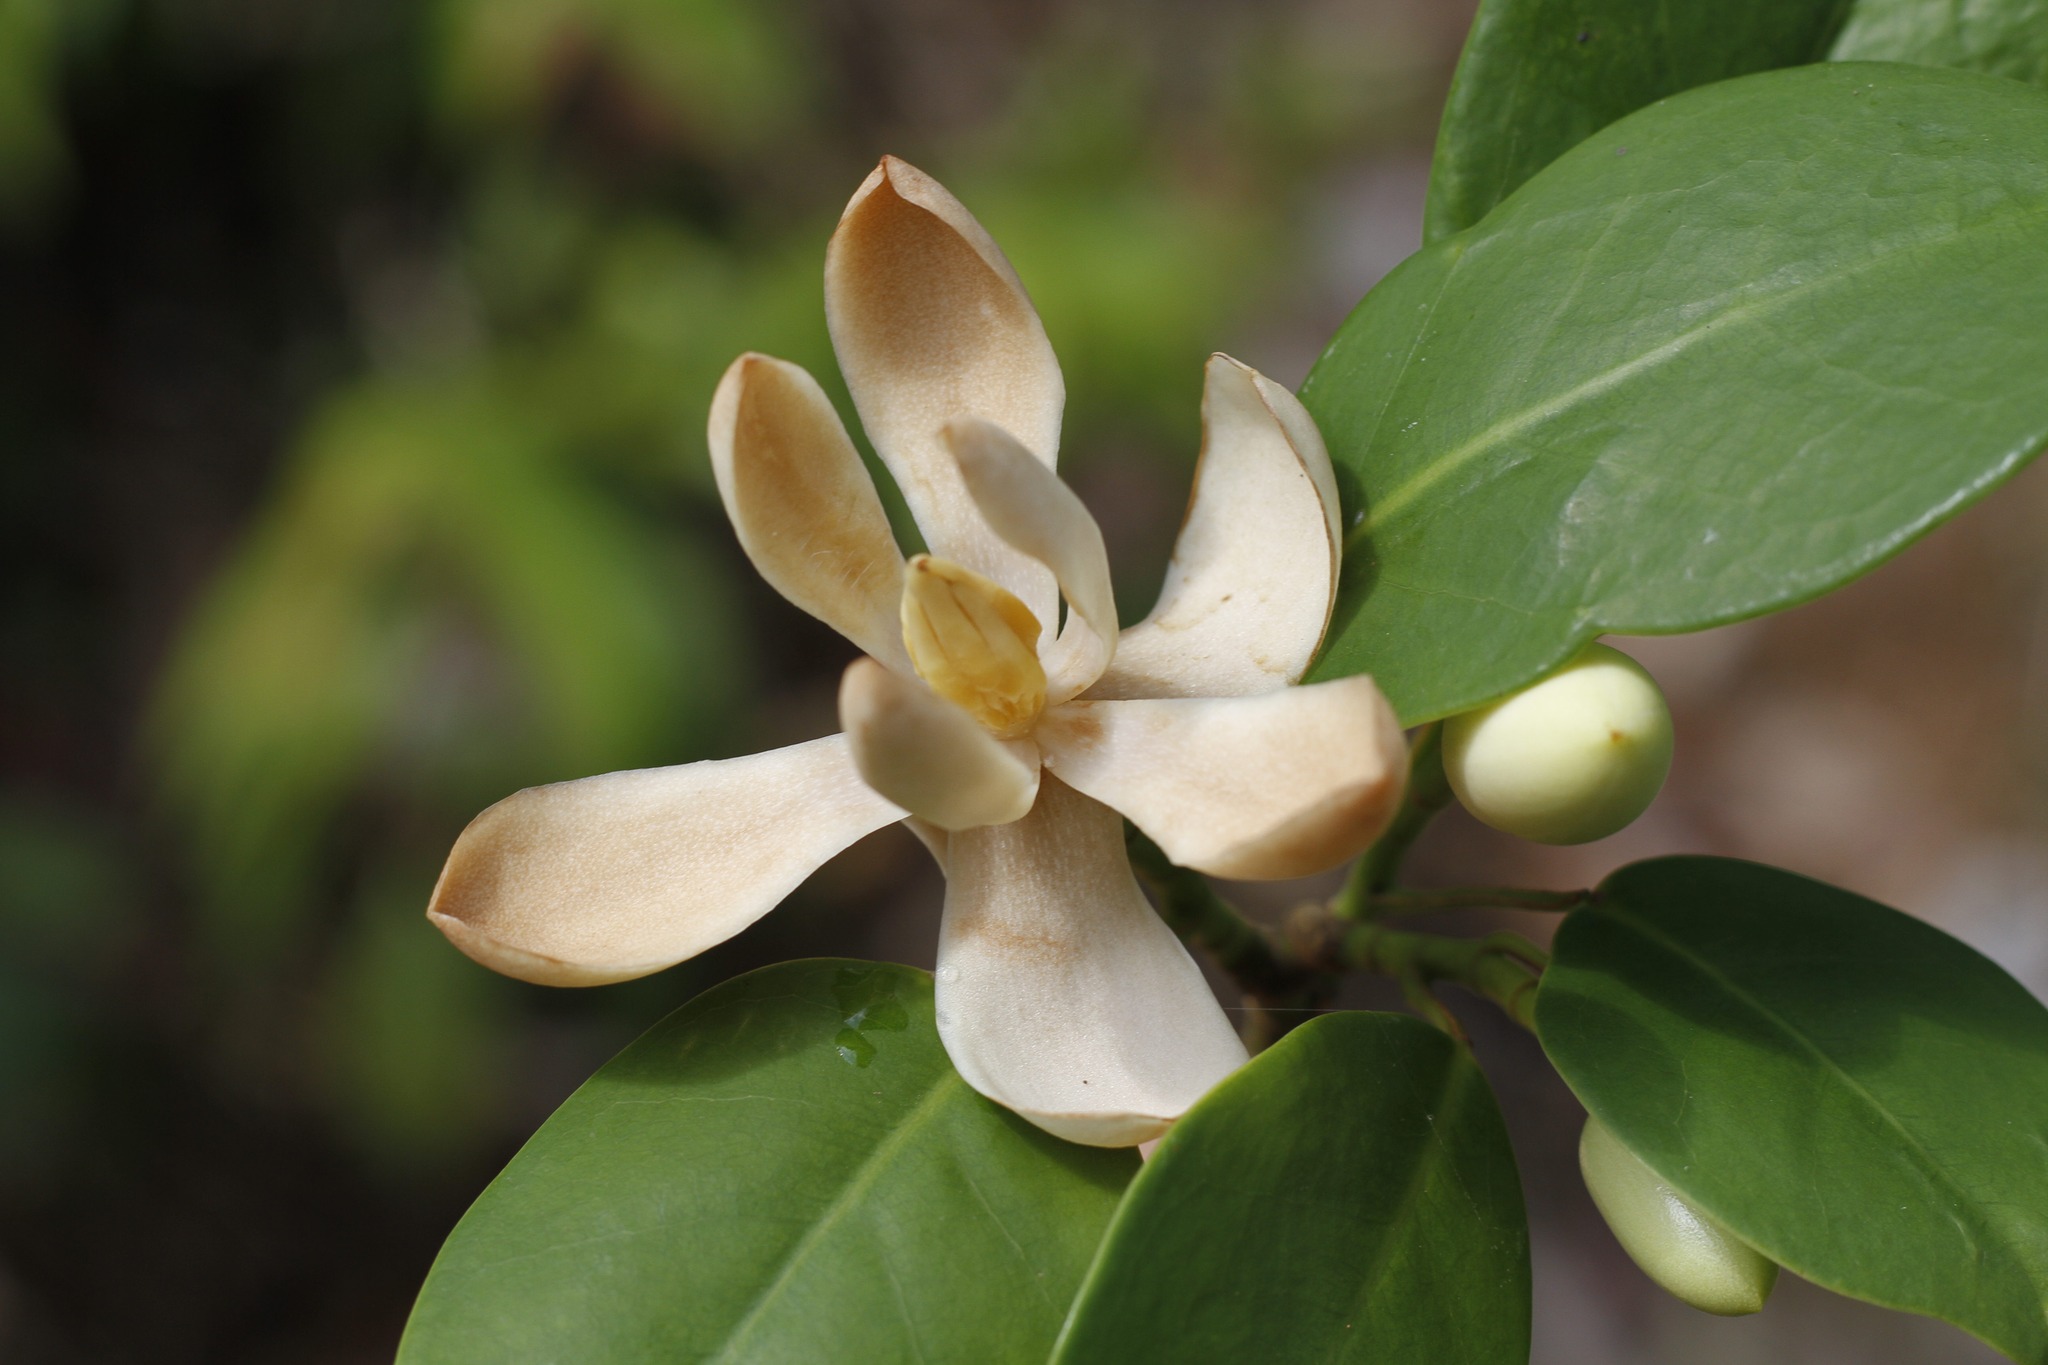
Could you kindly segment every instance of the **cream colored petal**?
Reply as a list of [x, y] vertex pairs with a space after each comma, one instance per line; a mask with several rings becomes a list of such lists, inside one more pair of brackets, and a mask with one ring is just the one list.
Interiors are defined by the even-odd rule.
[[845, 670], [839, 697], [840, 714], [858, 771], [870, 786], [890, 800], [942, 830], [954, 831], [1016, 820], [1029, 810], [1038, 788], [1039, 766], [1037, 748], [1030, 740], [1000, 741], [964, 710], [936, 694], [918, 680], [896, 674], [872, 660], [862, 658]]
[[1098, 523], [1072, 490], [1003, 429], [983, 419], [969, 418], [950, 422], [943, 431], [972, 499], [991, 528], [1007, 543], [1050, 568], [1071, 609], [1058, 638], [1040, 651], [1049, 680], [1048, 699], [1055, 704], [1083, 691], [1099, 677], [1110, 661], [1117, 633], [1117, 617], [1106, 550]]
[[1158, 602], [1149, 616], [1122, 635], [1107, 675], [1089, 693], [1098, 698], [1253, 695], [1299, 680], [1318, 650], [1333, 607], [1340, 547], [1337, 494], [1329, 457], [1313, 421], [1287, 389], [1228, 357], [1216, 355], [1208, 361], [1203, 402], [1204, 438], [1191, 501]]
[[876, 491], [833, 406], [814, 379], [798, 365], [750, 352], [732, 363], [715, 392], [709, 422], [709, 443], [717, 486], [742, 547], [763, 577], [793, 604], [838, 630], [866, 653], [908, 671], [897, 617], [904, 561]]
[[1383, 831], [1398, 805], [1406, 781], [1407, 747], [1392, 709], [1369, 678], [1353, 677], [1251, 697], [1072, 702], [1046, 714], [1036, 732], [1049, 774], [1125, 814], [1176, 863], [1220, 877], [1261, 880], [1305, 876], [1334, 867], [1362, 851]]
[[946, 871], [950, 832], [912, 815], [904, 821], [905, 825], [925, 847], [937, 864], [942, 874]]
[[825, 275], [826, 312], [835, 350], [869, 437], [901, 487], [933, 553], [981, 573], [1015, 592], [1044, 621], [1054, 621], [1052, 579], [1040, 565], [1002, 543], [985, 525], [962, 484], [958, 467], [940, 443], [940, 429], [949, 420], [971, 415], [997, 422], [1049, 466], [1056, 460], [1064, 395], [1063, 380], [1040, 320], [1008, 260], [963, 205], [931, 177], [890, 156], [869, 176], [850, 201], [828, 247]]
[[747, 757], [617, 773], [523, 790], [485, 810], [459, 836], [433, 893], [427, 915], [465, 954], [502, 973], [544, 985], [594, 985], [642, 976], [686, 959], [738, 933], [780, 902], [820, 864], [860, 837], [904, 816], [860, 779], [842, 735]]
[[1122, 822], [1115, 813], [1047, 776], [1031, 814], [1012, 824], [956, 833], [949, 840], [947, 893], [938, 952], [937, 1005], [940, 1032], [955, 1067], [975, 1089], [1063, 1139], [1092, 1145], [1128, 1147], [1155, 1137], [1246, 1058], [1245, 1050], [1186, 950], [1148, 905], [1133, 879], [1124, 848]]

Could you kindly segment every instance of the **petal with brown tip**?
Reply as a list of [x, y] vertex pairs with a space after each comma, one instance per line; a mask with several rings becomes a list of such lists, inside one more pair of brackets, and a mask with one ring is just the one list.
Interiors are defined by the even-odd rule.
[[1001, 425], [1049, 466], [1056, 460], [1064, 395], [1063, 379], [1038, 315], [1006, 257], [964, 206], [937, 182], [899, 159], [886, 157], [854, 194], [828, 246], [825, 274], [826, 311], [834, 347], [870, 440], [896, 479], [933, 553], [981, 573], [1016, 593], [1044, 621], [1053, 621], [1053, 583], [1043, 567], [1003, 543], [985, 525], [939, 437], [945, 423], [959, 417], [981, 417]]
[[483, 811], [459, 836], [435, 889], [427, 915], [465, 954], [504, 974], [544, 985], [595, 985], [642, 976], [685, 960], [736, 934], [774, 907], [823, 862], [859, 838], [905, 815], [861, 780], [841, 735], [747, 757], [617, 773], [523, 790]]
[[1047, 776], [1032, 812], [1019, 822], [951, 834], [936, 986], [939, 1029], [955, 1068], [980, 1092], [1061, 1138], [1095, 1146], [1129, 1146], [1157, 1137], [1247, 1055], [1187, 950], [1148, 905], [1134, 880], [1124, 848], [1122, 822], [1114, 812]]
[[1159, 600], [1148, 617], [1122, 634], [1109, 670], [1089, 695], [1100, 698], [1230, 696], [1266, 692], [1299, 680], [1319, 647], [1333, 607], [1339, 554], [1337, 494], [1330, 459], [1312, 419], [1287, 389], [1226, 356], [1216, 355], [1207, 364], [1203, 405], [1204, 439], [1191, 500]]
[[1016, 820], [1029, 810], [1039, 785], [1038, 750], [1029, 740], [1001, 741], [967, 713], [917, 680], [896, 674], [866, 658], [847, 668], [840, 691], [840, 714], [858, 771], [875, 791], [941, 830], [953, 831]]
[[742, 547], [764, 579], [793, 604], [836, 629], [867, 654], [908, 672], [898, 621], [898, 602], [904, 562], [873, 483], [829, 399], [809, 373], [789, 362], [750, 352], [733, 362], [722, 379], [712, 402], [708, 435], [716, 484]]
[[1125, 814], [1175, 862], [1216, 876], [1252, 880], [1285, 879], [1325, 871], [1364, 850], [1384, 829], [1398, 807], [1407, 776], [1407, 746], [1393, 710], [1370, 679], [1360, 676], [1247, 697], [1072, 702], [1046, 714], [1036, 733], [1049, 774]]

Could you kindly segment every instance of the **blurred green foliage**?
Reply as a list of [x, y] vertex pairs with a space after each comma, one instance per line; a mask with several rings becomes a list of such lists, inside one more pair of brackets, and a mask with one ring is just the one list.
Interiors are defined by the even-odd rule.
[[112, 965], [133, 946], [138, 931], [136, 890], [109, 830], [89, 812], [11, 796], [0, 799], [0, 1102], [0, 1189], [47, 1178], [79, 1113], [82, 1087], [89, 1084], [95, 1031], [101, 1026], [92, 1009], [93, 995], [109, 981]]
[[[1239, 7], [1186, 29], [1171, 7], [956, 7], [954, 47], [929, 46], [924, 9], [882, 1], [844, 8], [788, 0], [0, 0], [0, 232], [58, 233], [101, 175], [72, 134], [155, 117], [138, 87], [201, 92], [238, 112], [136, 131], [134, 142], [212, 137], [270, 184], [259, 211], [198, 185], [207, 217], [270, 213], [320, 270], [287, 287], [251, 268], [250, 296], [297, 291], [326, 322], [235, 378], [282, 412], [274, 462], [258, 472], [247, 519], [177, 618], [134, 736], [149, 817], [0, 810], [8, 858], [0, 931], [0, 1156], [53, 1142], [100, 991], [120, 994], [139, 954], [170, 973], [196, 1070], [269, 1105], [315, 1113], [376, 1168], [417, 1174], [471, 1157], [531, 1123], [534, 1051], [580, 1013], [650, 1019], [690, 986], [681, 980], [566, 1000], [493, 978], [448, 947], [420, 915], [438, 860], [467, 817], [521, 785], [749, 750], [812, 721], [791, 691], [827, 686], [845, 659], [751, 580], [719, 512], [701, 434], [716, 378], [742, 349], [771, 351], [811, 368], [852, 418], [825, 336], [820, 285], [824, 243], [846, 197], [882, 152], [901, 153], [945, 179], [1006, 246], [1039, 304], [1069, 379], [1068, 468], [1109, 447], [1184, 466], [1196, 447], [1201, 362], [1300, 288], [1303, 190], [1337, 158], [1426, 121], [1435, 71], [1398, 29], [1333, 35], [1321, 7]], [[1124, 611], [1142, 614], [1157, 565], [1120, 566]], [[175, 225], [123, 219], [112, 231], [175, 253]]]
[[[839, 205], [864, 170], [836, 142], [830, 97], [786, 10], [731, 0], [445, 0], [432, 12], [421, 96], [452, 172], [446, 236], [409, 258], [370, 260], [360, 292], [371, 369], [317, 402], [250, 532], [191, 616], [155, 697], [151, 737], [164, 800], [186, 833], [213, 963], [229, 977], [268, 970], [318, 932], [338, 935], [319, 992], [328, 1065], [318, 1073], [354, 1132], [376, 1148], [432, 1153], [488, 1127], [503, 1038], [484, 1026], [494, 985], [440, 944], [418, 917], [433, 853], [467, 814], [523, 784], [717, 753], [755, 669], [699, 434], [718, 373], [743, 348], [789, 355], [837, 386], [821, 314], [821, 249]], [[1254, 163], [1178, 175], [1149, 113], [1158, 74], [1054, 33], [1008, 106], [945, 152], [951, 181], [1011, 252], [1038, 299], [1071, 378], [1071, 430], [1105, 423], [1182, 452], [1193, 449], [1199, 360], [1268, 283], [1284, 203]], [[340, 859], [405, 862], [416, 873], [344, 899], [338, 931], [329, 885]]]

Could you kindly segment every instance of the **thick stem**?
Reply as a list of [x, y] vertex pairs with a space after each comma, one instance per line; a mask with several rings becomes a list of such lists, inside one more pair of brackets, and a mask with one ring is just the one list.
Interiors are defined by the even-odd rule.
[[1451, 802], [1452, 794], [1441, 758], [1442, 722], [1433, 722], [1419, 730], [1411, 749], [1407, 786], [1400, 809], [1386, 831], [1359, 859], [1341, 893], [1331, 902], [1333, 912], [1344, 919], [1367, 920], [1377, 914], [1377, 895], [1393, 886], [1408, 850], [1435, 816]]
[[[1241, 987], [1250, 1013], [1245, 1029], [1247, 1045], [1258, 1051], [1325, 1006], [1340, 976], [1353, 971], [1373, 972], [1399, 981], [1411, 1005], [1429, 1021], [1462, 1039], [1463, 1030], [1430, 989], [1437, 982], [1452, 981], [1500, 1006], [1516, 1022], [1532, 1028], [1535, 987], [1549, 957], [1533, 943], [1508, 932], [1471, 940], [1405, 930], [1379, 923], [1347, 921], [1319, 902], [1303, 905], [1291, 918], [1284, 936], [1249, 921], [1199, 873], [1174, 865], [1147, 836], [1127, 825], [1127, 842], [1134, 869], [1152, 892], [1162, 918], [1186, 941], [1200, 947]], [[1588, 898], [1588, 893], [1522, 891], [1510, 888], [1480, 888], [1445, 892], [1390, 892], [1396, 912], [1464, 905], [1517, 905], [1526, 908], [1565, 909]], [[1410, 898], [1435, 897], [1427, 906]]]
[[1182, 938], [1203, 948], [1219, 966], [1252, 995], [1298, 987], [1305, 974], [1303, 965], [1258, 926], [1249, 921], [1219, 895], [1202, 874], [1174, 865], [1149, 837], [1127, 823], [1127, 843], [1133, 867], [1154, 894], [1161, 916]]
[[1374, 917], [1415, 915], [1446, 910], [1474, 908], [1509, 909], [1544, 912], [1569, 912], [1590, 902], [1593, 894], [1587, 890], [1556, 891], [1502, 887], [1408, 888], [1378, 892], [1371, 901]]
[[1442, 981], [1451, 981], [1495, 1003], [1521, 1026], [1533, 1029], [1535, 989], [1548, 957], [1540, 948], [1514, 934], [1498, 933], [1472, 940], [1412, 932], [1369, 923], [1340, 926], [1328, 952], [1335, 968], [1370, 971], [1426, 986]]
[[1241, 988], [1247, 1013], [1241, 1033], [1249, 1050], [1259, 1052], [1319, 1011], [1334, 991], [1335, 977], [1329, 971], [1306, 963], [1288, 943], [1245, 918], [1216, 892], [1205, 876], [1173, 864], [1155, 844], [1133, 826], [1127, 825], [1127, 842], [1134, 869], [1152, 892], [1162, 917], [1185, 940], [1200, 946]]

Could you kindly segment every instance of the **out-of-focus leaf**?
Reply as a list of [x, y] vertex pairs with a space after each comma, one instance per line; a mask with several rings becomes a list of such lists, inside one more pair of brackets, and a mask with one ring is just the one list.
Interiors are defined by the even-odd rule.
[[127, 6], [120, 0], [0, 0], [0, 221], [31, 222], [47, 208], [53, 192], [63, 184], [69, 173], [69, 152], [61, 118], [61, 89], [68, 57], [101, 44]]
[[1669, 858], [1622, 868], [1562, 927], [1538, 996], [1536, 1020], [1545, 1049], [1590, 1111], [1659, 1175], [1733, 1233], [1800, 1275], [1844, 1294], [1949, 1320], [2031, 1365], [2048, 1359], [2048, 1009], [1987, 959], [1932, 927], [1858, 896], [1775, 869], [1723, 859]]
[[404, 874], [375, 876], [344, 927], [344, 939], [331, 959], [318, 1017], [325, 1094], [335, 1125], [381, 1163], [395, 1169], [415, 1168], [465, 1153], [503, 1112], [514, 1027], [507, 996], [516, 989], [457, 954], [421, 913], [420, 886], [431, 883], [432, 869], [413, 867]]
[[1848, 21], [1828, 54], [1834, 60], [1891, 60], [1974, 69], [2048, 86], [2048, 0], [1956, 0], [1937, 4], [1931, 0], [1853, 0]]
[[65, 168], [66, 150], [57, 119], [56, 98], [61, 50], [55, 0], [0, 0], [0, 207], [13, 217], [30, 210]]
[[1130, 1152], [1077, 1147], [1050, 1137], [972, 1092], [950, 1066], [937, 1035], [929, 975], [908, 968], [824, 959], [770, 967], [717, 987], [676, 1012], [593, 1077], [540, 1130], [453, 1231], [425, 1284], [399, 1352], [402, 1365], [511, 1361], [1041, 1361], [1136, 1159]]
[[1428, 1362], [1432, 1365], [1522, 1365], [1530, 1343], [1530, 1269], [1520, 1187], [1505, 1129], [1485, 1079], [1467, 1052], [1439, 1032], [1407, 1016], [1352, 1012], [1313, 1019], [1224, 1081], [1171, 1130], [1128, 1191], [1076, 1301], [1052, 1359], [1060, 1365], [1139, 1365], [1143, 1362], [1245, 1361]]
[[1329, 642], [1313, 676], [1372, 672], [1409, 724], [1473, 707], [1538, 677], [1596, 634], [1688, 631], [1793, 605], [1849, 581], [1997, 484], [2048, 441], [2048, 92], [1972, 73], [1882, 64], [1827, 64], [1742, 78], [1678, 95], [1606, 129], [1555, 162], [1475, 228], [1423, 250], [1376, 288], [1333, 340], [1302, 391], [1329, 442], [1345, 498], [1345, 572]]
[[722, 157], [770, 145], [801, 113], [813, 81], [779, 6], [755, 0], [437, 0], [438, 62], [442, 103], [461, 122], [531, 120], [554, 104], [595, 98], [608, 116], [643, 139]]
[[137, 891], [126, 855], [91, 815], [67, 809], [47, 796], [24, 790], [0, 795], [0, 957], [40, 973], [74, 974], [93, 971], [129, 944]]
[[728, 584], [712, 559], [605, 501], [501, 396], [457, 382], [442, 388], [373, 384], [334, 403], [310, 430], [279, 495], [188, 628], [157, 696], [154, 725], [166, 797], [188, 825], [224, 941], [258, 953], [277, 944], [305, 895], [309, 861], [342, 803], [368, 783], [423, 808], [473, 808], [519, 784], [689, 756], [678, 751], [727, 696], [743, 660], [729, 620]]
[[1191, 460], [1199, 430], [1200, 368], [1210, 349], [1196, 338], [1219, 338], [1274, 277], [1269, 254], [1273, 224], [1251, 205], [1200, 196], [1149, 180], [1136, 168], [1112, 180], [1063, 184], [1056, 178], [976, 186], [972, 181], [956, 186], [1012, 258], [1043, 317], [1065, 373], [1073, 419], [1129, 428], [1140, 421], [1181, 446]]
[[125, 853], [90, 816], [21, 791], [0, 798], [0, 1184], [36, 1181], [56, 1157], [87, 1077], [86, 1054], [102, 1021], [94, 1017], [90, 990], [105, 983], [109, 968], [134, 941], [135, 891]]
[[787, 231], [739, 249], [649, 217], [613, 226], [592, 254], [585, 288], [568, 323], [530, 343], [507, 348], [524, 407], [587, 460], [609, 463], [662, 486], [679, 484], [715, 501], [705, 434], [711, 396], [724, 370], [740, 352], [757, 349], [804, 365], [841, 401], [842, 414], [851, 416], [828, 341], [822, 303], [822, 250], [833, 220], [821, 214], [806, 230]]

